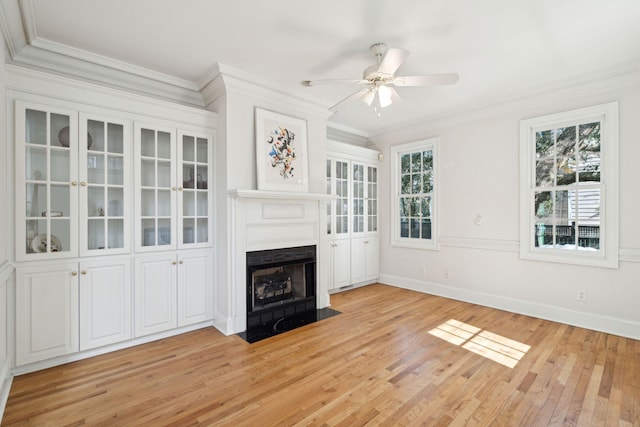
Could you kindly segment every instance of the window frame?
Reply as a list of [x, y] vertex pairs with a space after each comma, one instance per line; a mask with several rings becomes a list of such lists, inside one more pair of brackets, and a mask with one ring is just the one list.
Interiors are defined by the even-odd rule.
[[[391, 222], [391, 246], [431, 250], [439, 250], [439, 214], [440, 202], [439, 196], [440, 192], [439, 165], [439, 152], [440, 138], [436, 137], [428, 139], [396, 145], [390, 147], [391, 175], [393, 194], [392, 212], [390, 216]], [[432, 177], [433, 187], [431, 193], [431, 238], [427, 239], [407, 237], [401, 237], [400, 222], [400, 213], [401, 181], [402, 177], [400, 161], [402, 155], [426, 151], [432, 151], [433, 161], [433, 166]]]
[[[613, 102], [527, 119], [520, 121], [520, 259], [614, 268], [618, 268], [619, 214], [619, 195], [618, 102]], [[600, 247], [599, 251], [573, 250], [535, 247], [535, 237], [533, 232], [535, 224], [535, 192], [544, 189], [558, 187], [557, 182], [550, 186], [536, 187], [536, 132], [595, 122], [600, 122], [600, 182], [596, 185], [585, 185], [585, 189], [592, 187], [600, 187]]]

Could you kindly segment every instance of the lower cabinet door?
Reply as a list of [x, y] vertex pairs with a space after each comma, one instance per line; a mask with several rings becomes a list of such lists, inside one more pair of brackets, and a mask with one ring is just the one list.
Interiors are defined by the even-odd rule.
[[185, 252], [178, 253], [178, 326], [184, 326], [213, 319], [213, 259], [211, 251], [187, 253]]
[[85, 350], [130, 339], [132, 335], [131, 272], [131, 261], [128, 259], [114, 262], [80, 262], [80, 350]]
[[79, 348], [78, 339], [78, 263], [62, 263], [57, 265], [17, 268], [16, 273], [16, 365], [22, 365], [76, 352]]
[[175, 252], [151, 257], [137, 257], [135, 262], [134, 309], [135, 336], [137, 337], [172, 329], [177, 327], [177, 287], [176, 272], [177, 264]]
[[336, 239], [330, 243], [332, 260], [332, 280], [330, 289], [335, 289], [350, 285], [351, 267], [350, 240], [348, 239]]

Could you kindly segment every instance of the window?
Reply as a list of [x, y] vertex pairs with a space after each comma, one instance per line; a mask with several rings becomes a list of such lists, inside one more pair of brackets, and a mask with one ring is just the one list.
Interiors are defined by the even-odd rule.
[[618, 197], [618, 179], [617, 102], [521, 121], [521, 257], [527, 259], [611, 267], [618, 267], [618, 227], [617, 223]]
[[437, 249], [437, 212], [438, 206], [437, 169], [437, 147], [440, 139], [435, 138], [391, 147], [392, 175], [394, 182], [394, 205], [392, 219], [392, 241], [395, 246], [399, 246], [432, 249]]

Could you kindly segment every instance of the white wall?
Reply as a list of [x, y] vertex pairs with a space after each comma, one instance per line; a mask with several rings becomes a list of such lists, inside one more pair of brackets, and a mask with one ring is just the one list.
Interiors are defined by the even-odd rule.
[[[640, 145], [636, 124], [640, 115], [640, 74], [635, 73], [565, 89], [454, 117], [443, 118], [372, 138], [373, 146], [387, 154], [381, 169], [381, 278], [383, 282], [432, 293], [636, 338], [640, 338], [640, 215], [640, 201], [637, 186], [640, 181]], [[522, 119], [611, 101], [619, 101], [620, 123], [620, 267], [616, 269], [577, 266], [521, 260], [519, 254], [519, 124]], [[389, 146], [436, 136], [440, 137], [441, 247], [438, 252], [390, 247], [390, 205]], [[578, 289], [587, 291], [587, 303], [575, 301]], [[482, 215], [483, 224], [476, 225], [475, 218]], [[427, 274], [422, 274], [422, 266], [426, 267]]]

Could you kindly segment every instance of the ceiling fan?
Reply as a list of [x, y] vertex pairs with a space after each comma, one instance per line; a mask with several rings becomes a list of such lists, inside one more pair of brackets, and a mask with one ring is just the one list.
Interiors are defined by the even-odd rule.
[[373, 106], [379, 116], [381, 109], [391, 105], [393, 95], [398, 96], [394, 87], [441, 85], [448, 85], [455, 84], [458, 80], [458, 74], [454, 73], [421, 75], [417, 76], [395, 76], [395, 73], [409, 54], [407, 50], [396, 48], [389, 48], [383, 43], [376, 43], [369, 47], [376, 57], [377, 63], [368, 67], [364, 70], [362, 79], [335, 79], [307, 80], [300, 82], [304, 86], [313, 86], [325, 84], [345, 84], [366, 85], [365, 87], [341, 100], [329, 109], [336, 112], [338, 106], [351, 99], [360, 99], [369, 106]]

